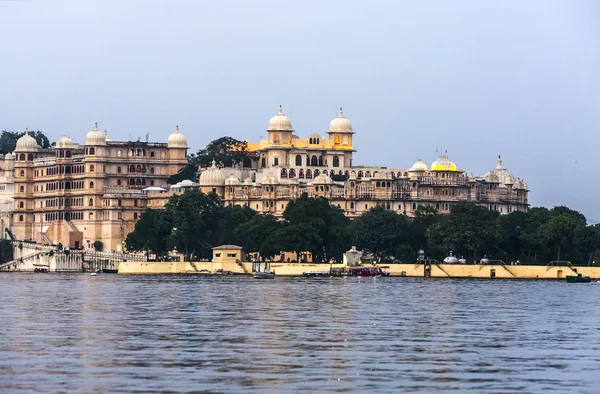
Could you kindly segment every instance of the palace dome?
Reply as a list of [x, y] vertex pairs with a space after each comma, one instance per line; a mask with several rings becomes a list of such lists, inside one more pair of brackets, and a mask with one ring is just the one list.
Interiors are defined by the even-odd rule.
[[58, 148], [71, 148], [74, 144], [73, 140], [70, 137], [66, 136], [62, 136], [56, 143], [55, 147]]
[[292, 122], [283, 112], [282, 106], [280, 105], [277, 115], [276, 115], [269, 120], [267, 131], [292, 131]]
[[268, 173], [267, 175], [262, 178], [261, 184], [266, 185], [273, 185], [278, 183], [276, 179], [272, 174], [273, 173]]
[[493, 172], [489, 172], [484, 176], [484, 180], [490, 183], [498, 183], [500, 182], [498, 176]]
[[244, 181], [244, 185], [252, 185], [253, 183], [252, 179], [249, 177], [247, 177]]
[[420, 159], [418, 159], [418, 161], [414, 163], [412, 167], [408, 170], [411, 171], [415, 172], [420, 171], [427, 171], [428, 169], [427, 165]]
[[225, 175], [221, 169], [217, 168], [215, 160], [213, 160], [211, 167], [202, 172], [199, 178], [199, 184], [202, 186], [222, 186], [225, 182]]
[[449, 160], [448, 156], [445, 154], [443, 154], [438, 157], [438, 160], [434, 161], [431, 165], [430, 169], [433, 171], [457, 171], [457, 167], [455, 163]]
[[179, 131], [179, 127], [177, 125], [176, 127], [176, 131], [169, 136], [168, 139], [168, 148], [187, 148], [187, 140], [185, 136]]
[[353, 133], [352, 123], [343, 115], [342, 108], [340, 108], [338, 115], [330, 122], [329, 131], [331, 133], [335, 132], [336, 133]]
[[239, 179], [233, 175], [230, 175], [225, 181], [225, 185], [240, 185], [241, 183]]
[[20, 152], [29, 151], [37, 151], [40, 147], [37, 143], [37, 141], [30, 134], [29, 136], [29, 131], [27, 128], [25, 131], [25, 135], [24, 135], [17, 140], [16, 145], [15, 151], [22, 151]]
[[99, 130], [98, 125], [98, 123], [96, 122], [93, 129], [87, 134], [85, 144], [88, 145], [106, 145], [106, 133]]
[[333, 182], [331, 177], [323, 173], [319, 175], [313, 180], [312, 184], [330, 184]]
[[496, 168], [493, 169], [486, 173], [484, 177], [487, 180], [488, 175], [494, 175], [498, 178], [496, 182], [498, 182], [504, 185], [515, 184], [515, 176], [505, 168], [503, 168], [502, 164], [502, 160], [500, 155], [498, 155], [497, 164]]
[[11, 160], [15, 160], [15, 155], [10, 152], [9, 152], [4, 156], [4, 160], [7, 161]]

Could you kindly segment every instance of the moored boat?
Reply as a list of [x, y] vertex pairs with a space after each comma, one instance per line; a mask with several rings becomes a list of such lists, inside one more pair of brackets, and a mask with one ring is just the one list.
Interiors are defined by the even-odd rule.
[[576, 274], [578, 275], [574, 275], [566, 276], [566, 279], [567, 283], [590, 283], [591, 281], [591, 277], [587, 276], [582, 276], [582, 274]]
[[257, 272], [253, 273], [253, 277], [256, 279], [274, 279], [275, 277], [275, 273], [267, 270], [262, 272]]
[[376, 277], [389, 276], [389, 272], [383, 270], [390, 267], [384, 266], [359, 266], [357, 267], [352, 267], [349, 269], [348, 276], [365, 277]]

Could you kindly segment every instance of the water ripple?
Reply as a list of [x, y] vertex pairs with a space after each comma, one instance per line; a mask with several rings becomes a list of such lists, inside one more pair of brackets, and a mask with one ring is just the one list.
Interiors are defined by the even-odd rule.
[[402, 278], [309, 280], [297, 278], [257, 281], [246, 277], [142, 276], [42, 274], [36, 275], [0, 274], [2, 338], [0, 342], [0, 391], [19, 392], [291, 392], [311, 390], [323, 392], [391, 392], [448, 391], [486, 393], [505, 392], [597, 392], [600, 381], [600, 307], [594, 301], [600, 294], [600, 286], [570, 285], [560, 282]]

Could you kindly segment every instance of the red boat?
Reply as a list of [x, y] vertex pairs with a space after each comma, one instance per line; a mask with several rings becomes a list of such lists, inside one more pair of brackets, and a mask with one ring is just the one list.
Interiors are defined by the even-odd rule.
[[357, 267], [350, 267], [348, 272], [348, 276], [363, 277], [376, 277], [389, 276], [389, 272], [383, 270], [389, 268], [388, 266], [359, 266]]

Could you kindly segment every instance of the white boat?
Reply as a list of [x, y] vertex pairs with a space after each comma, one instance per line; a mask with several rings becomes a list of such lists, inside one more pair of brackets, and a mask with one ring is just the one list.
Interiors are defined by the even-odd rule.
[[89, 275], [92, 276], [97, 276], [97, 273], [95, 272], [93, 272]]
[[275, 273], [267, 270], [263, 271], [265, 272], [255, 272], [252, 276], [256, 279], [274, 279], [275, 277]]

